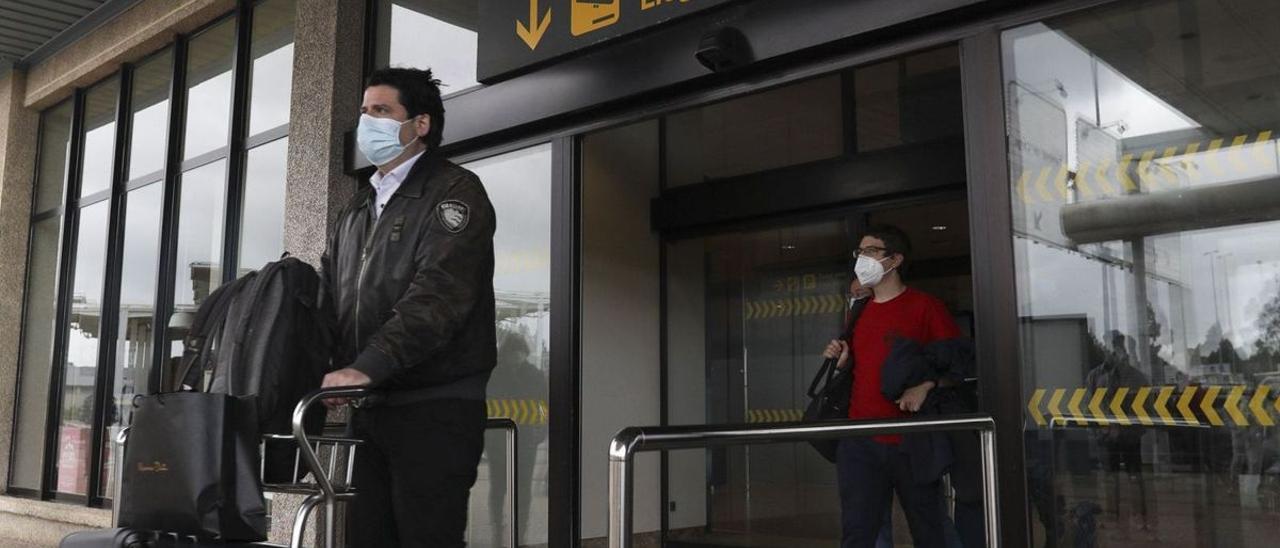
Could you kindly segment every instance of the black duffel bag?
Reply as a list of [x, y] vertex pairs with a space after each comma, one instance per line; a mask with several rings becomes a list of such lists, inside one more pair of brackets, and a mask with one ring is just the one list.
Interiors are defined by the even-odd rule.
[[203, 392], [176, 392], [137, 397], [123, 460], [123, 476], [119, 518], [120, 526], [162, 531], [211, 539], [247, 541], [265, 540], [267, 531], [266, 513], [258, 471], [259, 463], [255, 406], [250, 398]]
[[[840, 419], [847, 419], [853, 378], [851, 365], [841, 369], [836, 367], [837, 359], [826, 359], [811, 383], [807, 393], [811, 400], [802, 418], [807, 421], [814, 421]], [[838, 440], [830, 439], [809, 441], [811, 445], [826, 459], [832, 463], [836, 462]]]
[[[810, 402], [803, 415], [804, 421], [842, 420], [848, 417], [853, 378], [852, 348], [850, 348], [850, 363], [842, 369], [836, 367], [838, 359], [826, 359], [812, 381], [807, 392]], [[869, 299], [864, 298], [854, 301], [846, 311], [845, 321], [839, 337], [844, 339], [848, 336]], [[838, 439], [812, 440], [810, 444], [829, 462], [836, 463], [837, 457]]]

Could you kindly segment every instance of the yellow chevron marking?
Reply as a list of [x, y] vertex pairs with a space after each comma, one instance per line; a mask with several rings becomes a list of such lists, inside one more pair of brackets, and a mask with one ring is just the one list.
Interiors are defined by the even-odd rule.
[[[1174, 189], [1178, 188], [1178, 178], [1172, 169], [1167, 165], [1161, 164], [1157, 164], [1162, 174], [1162, 179], [1168, 187]], [[1163, 159], [1168, 159], [1177, 155], [1177, 147], [1167, 147], [1161, 157]]]
[[1052, 202], [1053, 199], [1045, 185], [1049, 178], [1051, 171], [1051, 167], [1044, 167], [1041, 170], [1034, 184], [1039, 193], [1042, 202]]
[[1057, 422], [1061, 421], [1062, 414], [1059, 405], [1065, 393], [1065, 389], [1059, 388], [1053, 391], [1053, 393], [1048, 404], [1048, 410], [1052, 418]]
[[1247, 418], [1241, 411], [1238, 406], [1245, 390], [1245, 386], [1239, 385], [1230, 391], [1225, 404], [1225, 408], [1232, 421], [1238, 426], [1248, 426], [1248, 422]]
[[1135, 397], [1132, 404], [1132, 409], [1134, 413], [1138, 418], [1139, 422], [1145, 425], [1153, 425], [1155, 424], [1145, 410], [1145, 402], [1151, 391], [1151, 387], [1143, 386], [1137, 390]]
[[1123, 401], [1129, 390], [1129, 387], [1119, 387], [1111, 401], [1110, 409], [1115, 416], [1118, 423], [1126, 426], [1131, 424], [1122, 407]]
[[1205, 163], [1215, 175], [1221, 175], [1222, 172], [1218, 157], [1216, 153], [1221, 147], [1223, 139], [1219, 138], [1211, 140], [1206, 150], [1206, 159]]
[[1166, 425], [1172, 425], [1174, 420], [1168, 411], [1168, 400], [1174, 391], [1174, 387], [1170, 386], [1166, 386], [1161, 388], [1155, 403], [1155, 410], [1159, 416]]
[[1255, 146], [1255, 161], [1262, 167], [1268, 167], [1273, 157], [1272, 153], [1274, 149], [1264, 145], [1271, 140], [1272, 130], [1266, 130], [1259, 134], [1255, 144], [1260, 146]]
[[1017, 193], [1024, 204], [1031, 204], [1031, 199], [1027, 191], [1027, 184], [1030, 178], [1030, 173], [1024, 169], [1015, 186], [1015, 188]]
[[1149, 192], [1155, 188], [1154, 182], [1150, 174], [1151, 165], [1155, 152], [1154, 150], [1147, 150], [1142, 155], [1138, 164], [1138, 176], [1140, 189], [1144, 189]]
[[1095, 389], [1088, 408], [1099, 425], [1106, 425], [1110, 423], [1104, 411], [1102, 410], [1101, 405], [1108, 390], [1104, 387]]
[[1280, 397], [1277, 397], [1277, 398], [1274, 403], [1274, 406], [1278, 413], [1280, 413]]
[[1201, 403], [1201, 410], [1205, 415], [1210, 424], [1217, 426], [1225, 426], [1221, 418], [1213, 408], [1216, 402], [1217, 396], [1221, 390], [1221, 386], [1211, 386], [1206, 389], [1205, 396]]
[[1038, 388], [1034, 390], [1027, 407], [1030, 415], [1035, 423], [1039, 426], [1045, 426], [1046, 422], [1044, 416], [1039, 412], [1039, 407], [1045, 393], [1045, 389], [1042, 388]]
[[1068, 166], [1064, 163], [1060, 167], [1054, 179], [1054, 188], [1058, 194], [1058, 198], [1065, 201], [1069, 195], [1069, 191], [1067, 185], [1067, 181], [1069, 174]]
[[1248, 407], [1253, 413], [1256, 419], [1257, 424], [1264, 426], [1274, 426], [1275, 423], [1269, 412], [1264, 407], [1270, 391], [1269, 386], [1260, 384], [1256, 386], [1254, 393], [1249, 402]]
[[1233, 138], [1231, 146], [1232, 147], [1228, 154], [1228, 160], [1235, 169], [1242, 171], [1248, 168], [1243, 159], [1244, 154], [1243, 145], [1247, 143], [1248, 135], [1239, 135]]
[[1124, 192], [1135, 192], [1138, 188], [1129, 175], [1128, 168], [1133, 159], [1133, 154], [1126, 154], [1121, 157], [1120, 162], [1117, 167], [1117, 172], [1119, 181]]
[[1079, 407], [1084, 397], [1087, 390], [1083, 388], [1076, 388], [1069, 402], [1067, 408], [1071, 412], [1071, 416], [1075, 418], [1077, 425], [1084, 426], [1088, 424], [1084, 414]]
[[1093, 198], [1094, 192], [1088, 183], [1089, 175], [1092, 171], [1088, 162], [1083, 162], [1077, 169], [1075, 180], [1075, 186], [1080, 196], [1087, 198]]
[[1199, 425], [1200, 423], [1191, 409], [1190, 405], [1197, 390], [1196, 386], [1189, 386], [1184, 389], [1183, 393], [1178, 402], [1177, 408], [1184, 419], [1189, 423], [1193, 425]]
[[1095, 182], [1099, 187], [1100, 192], [1105, 195], [1112, 195], [1116, 194], [1116, 190], [1111, 185], [1108, 179], [1107, 172], [1112, 164], [1112, 160], [1105, 160], [1100, 163], [1095, 173]]

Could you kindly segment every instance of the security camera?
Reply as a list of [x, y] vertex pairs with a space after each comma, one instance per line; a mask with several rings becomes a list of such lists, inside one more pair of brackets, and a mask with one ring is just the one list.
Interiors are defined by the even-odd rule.
[[700, 40], [695, 56], [699, 63], [713, 72], [720, 72], [748, 65], [754, 61], [754, 56], [746, 36], [738, 29], [731, 27], [724, 27], [712, 31], [704, 35]]

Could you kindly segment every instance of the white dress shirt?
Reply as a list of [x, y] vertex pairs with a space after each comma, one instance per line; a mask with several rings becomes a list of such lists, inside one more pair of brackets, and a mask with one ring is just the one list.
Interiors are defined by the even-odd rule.
[[384, 175], [380, 172], [376, 172], [371, 176], [370, 181], [376, 192], [375, 207], [375, 219], [380, 216], [387, 203], [402, 183], [418, 159], [423, 155], [422, 151]]

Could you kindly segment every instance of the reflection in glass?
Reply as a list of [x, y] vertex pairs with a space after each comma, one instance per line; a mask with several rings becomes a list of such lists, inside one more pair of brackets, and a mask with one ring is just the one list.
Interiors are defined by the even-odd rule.
[[80, 213], [79, 236], [75, 253], [74, 276], [71, 297], [67, 345], [58, 436], [56, 492], [88, 495], [88, 484], [93, 411], [95, 403], [94, 390], [98, 360], [103, 281], [105, 270], [107, 222], [110, 211], [110, 200], [105, 200], [83, 208]]
[[184, 161], [228, 145], [232, 92], [232, 71], [235, 42], [235, 18], [229, 18], [195, 37], [190, 42], [187, 59], [187, 107], [184, 137]]
[[289, 119], [293, 60], [294, 15], [296, 8], [294, 0], [272, 0], [261, 4], [254, 9], [251, 48], [252, 63], [251, 72], [249, 136], [288, 123]]
[[34, 211], [39, 213], [61, 205], [65, 187], [70, 150], [71, 127], [73, 106], [72, 101], [67, 101], [43, 112], [41, 118], [41, 127], [40, 146], [37, 179], [34, 202]]
[[131, 104], [132, 112], [129, 170], [128, 180], [132, 181], [147, 175], [160, 176], [164, 168], [168, 134], [169, 100], [173, 62], [172, 49], [166, 49], [138, 66], [133, 73]]
[[240, 272], [259, 268], [269, 262], [279, 259], [284, 250], [284, 232], [286, 173], [288, 138], [282, 138], [249, 151], [247, 161], [241, 231], [239, 249]]
[[[182, 355], [182, 341], [200, 303], [221, 284], [224, 215], [225, 207], [225, 161], [221, 160], [183, 174], [180, 186], [180, 201], [175, 265], [174, 308], [167, 322], [167, 339], [170, 343], [171, 366]], [[172, 379], [172, 371], [166, 370], [165, 379]]]
[[[490, 416], [511, 416], [519, 425], [518, 453], [519, 519], [521, 545], [547, 542], [547, 428], [550, 316], [550, 277], [551, 145], [541, 145], [465, 165], [480, 177], [495, 208], [498, 225], [495, 241], [495, 286], [498, 329], [498, 363], [489, 384]], [[505, 442], [500, 431], [487, 433], [485, 455], [471, 505], [470, 546], [506, 546]]]
[[[1280, 212], [1280, 168], [1273, 131], [1280, 123], [1280, 113], [1257, 99], [1273, 92], [1280, 72], [1253, 37], [1280, 8], [1261, 4], [1247, 15], [1204, 0], [1116, 4], [1007, 31], [1004, 37], [1006, 92], [1024, 389], [1028, 481], [1036, 545], [1085, 541], [1097, 546], [1272, 546], [1280, 528], [1280, 440], [1274, 427], [1280, 384]], [[1178, 14], [1181, 33], [1152, 33], [1147, 23]]]
[[84, 118], [84, 139], [83, 164], [81, 168], [81, 198], [110, 188], [114, 163], [115, 123], [119, 89], [119, 77], [114, 77], [109, 80], [91, 89], [85, 96]]
[[13, 448], [12, 467], [10, 478], [11, 486], [29, 489], [40, 489], [43, 444], [46, 422], [56, 309], [56, 291], [58, 275], [58, 263], [63, 219], [59, 216], [46, 219], [33, 224], [25, 301], [25, 315], [23, 319], [21, 372]]
[[379, 17], [377, 66], [429, 68], [442, 83], [442, 92], [446, 95], [477, 86], [476, 73], [478, 44], [479, 2], [463, 0], [381, 0], [377, 12]]
[[[127, 196], [119, 307], [118, 312], [117, 339], [112, 401], [108, 406], [105, 421], [107, 432], [103, 440], [104, 470], [112, 470], [111, 464], [115, 456], [113, 440], [121, 428], [127, 426], [130, 405], [135, 395], [148, 393], [148, 381], [152, 356], [151, 352], [154, 330], [154, 309], [156, 272], [158, 267], [163, 189], [163, 184], [156, 183], [131, 191]], [[113, 474], [102, 474], [101, 493], [111, 493]]]

